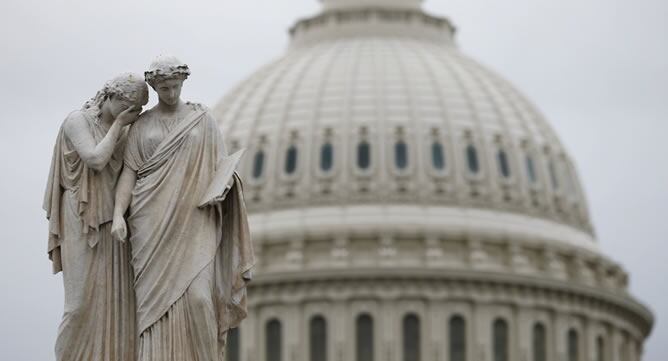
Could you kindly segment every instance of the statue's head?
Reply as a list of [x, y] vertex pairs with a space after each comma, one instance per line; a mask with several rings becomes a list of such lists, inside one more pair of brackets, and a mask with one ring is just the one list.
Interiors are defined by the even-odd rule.
[[183, 63], [175, 57], [171, 56], [164, 56], [160, 55], [151, 64], [148, 71], [144, 73], [146, 82], [156, 91], [161, 102], [170, 105], [174, 105], [179, 101], [183, 82], [189, 77], [190, 71], [187, 64]]
[[96, 108], [101, 114], [104, 109], [108, 110], [113, 117], [118, 116], [121, 112], [130, 107], [136, 107], [140, 108], [148, 103], [148, 88], [144, 80], [140, 75], [131, 73], [124, 73], [105, 83], [104, 87], [99, 91], [94, 98], [90, 100], [84, 105], [84, 109]]

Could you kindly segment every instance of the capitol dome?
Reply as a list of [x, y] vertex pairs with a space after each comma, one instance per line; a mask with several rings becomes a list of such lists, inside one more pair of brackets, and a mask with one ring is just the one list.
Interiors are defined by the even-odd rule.
[[653, 321], [650, 311], [627, 294], [628, 276], [620, 266], [600, 252], [589, 217], [586, 201], [573, 161], [542, 114], [508, 82], [460, 52], [455, 41], [455, 28], [449, 20], [424, 13], [418, 0], [323, 0], [323, 12], [291, 27], [291, 43], [286, 55], [264, 67], [236, 87], [214, 109], [230, 149], [248, 149], [241, 169], [254, 242], [258, 256], [257, 276], [250, 290], [250, 317], [231, 338], [230, 359], [266, 361], [493, 360], [607, 360], [614, 356], [629, 361], [638, 359]]

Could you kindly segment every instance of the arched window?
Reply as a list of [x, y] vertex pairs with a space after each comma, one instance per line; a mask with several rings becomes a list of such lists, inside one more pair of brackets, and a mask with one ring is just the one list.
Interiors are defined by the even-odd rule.
[[546, 331], [545, 327], [542, 323], [538, 323], [534, 325], [533, 334], [533, 361], [546, 361], [547, 357], [546, 340]]
[[526, 155], [526, 163], [527, 175], [529, 180], [532, 184], [537, 182], [537, 178], [536, 174], [534, 161], [532, 157], [530, 155]]
[[327, 142], [327, 143], [323, 144], [321, 148], [320, 157], [320, 169], [325, 172], [327, 172], [331, 170], [333, 166], [333, 162], [334, 152], [333, 147], [331, 143]]
[[227, 335], [225, 357], [226, 361], [240, 361], [239, 348], [239, 328], [233, 328], [228, 331]]
[[371, 152], [370, 145], [367, 141], [363, 141], [358, 144], [357, 151], [357, 164], [359, 168], [365, 170], [369, 168], [371, 163]]
[[496, 319], [493, 324], [493, 361], [509, 361], [508, 348], [509, 341], [508, 338], [508, 326], [506, 321], [502, 319]]
[[474, 145], [471, 144], [467, 146], [466, 151], [466, 155], [468, 167], [470, 172], [474, 174], [476, 174], [479, 172], [480, 168], [477, 151]]
[[285, 167], [285, 173], [289, 175], [293, 174], [296, 170], [297, 166], [297, 159], [298, 155], [297, 148], [295, 145], [291, 145], [288, 149], [286, 154]]
[[506, 152], [502, 149], [500, 149], [497, 154], [497, 158], [499, 169], [500, 174], [505, 178], [509, 178], [511, 174], [510, 167], [508, 160], [508, 158]]
[[327, 361], [327, 327], [326, 320], [321, 316], [314, 316], [310, 322], [310, 361]]
[[446, 166], [444, 150], [443, 145], [439, 142], [434, 142], [431, 147], [432, 163], [434, 169], [439, 170], [444, 170]]
[[282, 361], [282, 327], [280, 321], [273, 319], [266, 324], [266, 361]]
[[602, 336], [598, 336], [596, 342], [596, 361], [605, 361], [605, 342]]
[[549, 161], [548, 165], [551, 181], [551, 183], [554, 190], [559, 189], [559, 180], [556, 172], [555, 165], [553, 161]]
[[263, 173], [264, 167], [264, 160], [265, 156], [263, 150], [260, 150], [255, 153], [253, 160], [252, 176], [255, 180], [261, 177]]
[[465, 321], [463, 317], [457, 315], [452, 317], [449, 322], [449, 337], [450, 335], [449, 347], [450, 361], [466, 361], [466, 328]]
[[409, 314], [404, 317], [403, 322], [403, 361], [420, 361], [420, 344], [421, 340], [420, 333], [420, 321], [416, 314]]
[[395, 166], [400, 170], [405, 170], [408, 165], [408, 149], [407, 144], [401, 140], [395, 143]]
[[571, 328], [568, 333], [568, 361], [579, 361], [579, 337], [577, 331]]
[[372, 317], [367, 314], [358, 315], [356, 322], [356, 361], [374, 361], [374, 325]]

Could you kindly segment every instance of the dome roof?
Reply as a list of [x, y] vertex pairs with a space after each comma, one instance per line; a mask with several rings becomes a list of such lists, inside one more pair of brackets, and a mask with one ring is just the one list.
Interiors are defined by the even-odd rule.
[[[428, 320], [429, 352], [446, 355], [447, 321], [456, 313], [474, 324], [470, 343], [484, 359], [494, 351], [488, 327], [501, 318], [511, 322], [513, 348], [519, 351], [537, 322], [543, 322], [561, 341], [550, 346], [552, 359], [567, 354], [566, 334], [582, 329], [584, 350], [601, 334], [643, 340], [652, 328], [652, 312], [628, 295], [628, 275], [624, 269], [599, 251], [589, 219], [585, 198], [571, 159], [544, 117], [511, 84], [461, 53], [454, 43], [455, 29], [447, 19], [428, 15], [420, 9], [421, 0], [322, 0], [324, 12], [299, 22], [291, 29], [292, 41], [286, 55], [262, 68], [234, 89], [214, 109], [231, 152], [244, 147], [248, 150], [240, 168], [256, 257], [256, 276], [251, 285], [248, 337], [241, 337], [244, 351], [259, 359], [276, 350], [257, 348], [253, 339], [271, 338], [262, 331], [276, 322], [297, 333], [283, 344], [283, 359], [293, 358], [293, 352], [307, 352], [312, 335], [304, 322], [316, 315], [332, 320], [332, 334], [347, 335], [360, 313], [377, 318], [389, 351], [402, 352], [399, 326], [409, 313]], [[357, 342], [354, 337], [333, 340], [329, 357], [352, 359]], [[528, 353], [506, 355], [508, 359], [531, 358]]]
[[328, 227], [417, 228], [426, 232], [497, 233], [527, 238], [544, 238], [596, 250], [585, 199], [572, 161], [547, 121], [531, 103], [508, 82], [460, 52], [454, 41], [455, 29], [447, 19], [424, 14], [419, 7], [420, 1], [372, 0], [364, 8], [344, 0], [324, 0], [325, 12], [301, 21], [291, 29], [292, 43], [286, 55], [266, 66], [241, 83], [214, 108], [230, 149], [248, 148], [241, 171], [246, 183], [246, 199], [250, 213], [264, 217], [254, 232], [276, 232], [293, 224], [295, 229], [319, 231]]

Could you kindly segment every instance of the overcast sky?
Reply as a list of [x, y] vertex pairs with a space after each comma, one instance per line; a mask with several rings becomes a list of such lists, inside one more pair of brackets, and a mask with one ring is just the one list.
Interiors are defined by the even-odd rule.
[[[0, 149], [2, 156], [0, 222], [3, 248], [0, 257], [0, 360], [53, 360], [53, 345], [62, 310], [62, 277], [52, 276], [46, 255], [47, 227], [41, 203], [54, 141], [63, 118], [95, 93], [107, 79], [123, 71], [143, 72], [154, 56], [161, 53], [177, 55], [190, 65], [193, 74], [184, 88], [183, 97], [213, 106], [231, 87], [265, 63], [283, 54], [288, 40], [286, 30], [298, 18], [318, 12], [317, 0], [162, 0], [140, 1], [118, 0], [103, 2], [95, 0], [3, 0], [0, 4]], [[588, 196], [601, 248], [630, 272], [632, 293], [651, 307], [657, 316], [657, 324], [647, 344], [644, 361], [664, 361], [668, 352], [668, 262], [666, 257], [668, 236], [668, 96], [668, 0], [428, 0], [424, 7], [432, 13], [449, 17], [457, 25], [460, 49], [510, 80], [544, 112], [575, 159]]]

